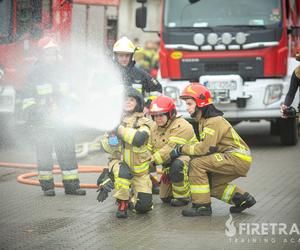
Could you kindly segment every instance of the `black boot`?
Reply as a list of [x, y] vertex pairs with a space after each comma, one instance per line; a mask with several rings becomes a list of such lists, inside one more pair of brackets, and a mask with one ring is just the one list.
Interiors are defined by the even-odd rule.
[[79, 180], [77, 179], [73, 180], [63, 180], [63, 182], [65, 190], [65, 194], [72, 195], [82, 195], [80, 196], [86, 195], [86, 191], [82, 189], [80, 189]]
[[233, 213], [240, 213], [244, 210], [253, 206], [256, 202], [256, 201], [253, 196], [252, 196], [247, 192], [243, 194], [243, 195], [239, 193], [235, 193], [232, 199], [232, 202], [236, 205], [231, 207], [230, 208], [230, 212]]
[[45, 196], [55, 196], [54, 186], [54, 182], [53, 179], [49, 179], [51, 180], [39, 180], [40, 184]]
[[48, 190], [44, 190], [44, 195], [47, 196], [55, 196], [56, 194], [54, 189], [50, 189]]
[[173, 198], [172, 200], [171, 198], [170, 204], [171, 206], [178, 207], [187, 205], [189, 203], [189, 199], [184, 199], [176, 198], [178, 199]]
[[116, 213], [116, 217], [119, 218], [126, 218], [128, 217], [127, 213], [128, 205], [128, 201], [126, 200], [117, 200], [118, 205], [118, 209]]
[[182, 210], [182, 215], [185, 216], [189, 217], [202, 216], [210, 216], [212, 213], [211, 204], [192, 204], [192, 207], [187, 208]]

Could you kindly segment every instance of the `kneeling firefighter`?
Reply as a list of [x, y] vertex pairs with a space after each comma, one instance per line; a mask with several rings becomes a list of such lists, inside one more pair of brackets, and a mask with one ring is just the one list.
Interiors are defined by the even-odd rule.
[[107, 197], [110, 191], [115, 187], [115, 192], [114, 196], [117, 200], [118, 208], [116, 215], [119, 218], [126, 218], [129, 202], [137, 213], [146, 213], [152, 209], [152, 185], [149, 173], [149, 159], [151, 155], [147, 147], [150, 130], [151, 120], [145, 117], [143, 113], [144, 105], [144, 100], [142, 95], [135, 88], [128, 88], [124, 105], [124, 114], [121, 122], [115, 134], [105, 134], [101, 141], [102, 146], [105, 151], [110, 154], [109, 168], [104, 170], [97, 180], [97, 184], [99, 187], [99, 194], [97, 198], [99, 202], [103, 202]]
[[186, 108], [188, 112], [199, 124], [200, 142], [192, 145], [177, 145], [171, 154], [173, 158], [182, 155], [188, 155], [193, 158], [190, 163], [189, 179], [191, 187], [192, 206], [183, 210], [182, 213], [185, 216], [194, 216], [211, 215], [211, 196], [233, 205], [230, 209], [230, 213], [239, 213], [248, 208], [252, 207], [256, 202], [253, 196], [243, 190], [236, 185], [229, 182], [241, 176], [246, 176], [252, 161], [250, 150], [247, 145], [223, 116], [223, 112], [215, 108], [212, 102], [212, 98], [208, 89], [204, 86], [200, 84], [189, 84], [183, 91], [180, 98], [186, 101]]
[[188, 180], [188, 166], [190, 157], [186, 156], [181, 156], [176, 159], [170, 159], [170, 153], [178, 143], [185, 144], [195, 143], [197, 140], [192, 125], [183, 118], [181, 117], [177, 117], [176, 107], [172, 98], [162, 95], [153, 100], [150, 106], [150, 114], [155, 122], [154, 126], [151, 127], [150, 137], [148, 146], [152, 153], [151, 160], [151, 165], [162, 165], [162, 169], [163, 173], [160, 179], [160, 197], [163, 202], [168, 203], [173, 206], [182, 206], [187, 205], [190, 199], [190, 188]]

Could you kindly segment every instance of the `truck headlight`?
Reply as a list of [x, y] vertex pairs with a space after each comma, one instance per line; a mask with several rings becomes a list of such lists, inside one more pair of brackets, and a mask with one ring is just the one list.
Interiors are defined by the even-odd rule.
[[265, 105], [269, 105], [277, 101], [279, 101], [282, 95], [283, 89], [283, 85], [281, 84], [275, 84], [267, 86], [265, 93], [264, 102]]
[[181, 105], [181, 100], [179, 98], [179, 89], [175, 87], [169, 86], [165, 87], [164, 88], [164, 93], [165, 95], [170, 97], [175, 100], [176, 103], [175, 104], [179, 106]]

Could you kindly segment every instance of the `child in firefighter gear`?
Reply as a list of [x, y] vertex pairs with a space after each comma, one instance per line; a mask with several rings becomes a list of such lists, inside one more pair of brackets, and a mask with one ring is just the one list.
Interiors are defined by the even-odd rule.
[[134, 54], [136, 50], [135, 45], [126, 37], [122, 37], [113, 45], [114, 60], [118, 65], [121, 71], [125, 87], [132, 87], [138, 90], [144, 96], [146, 103], [144, 108], [149, 108], [151, 101], [161, 94], [162, 90], [162, 87], [160, 83], [146, 72], [136, 67], [135, 66]]
[[40, 50], [40, 57], [33, 69], [28, 78], [28, 82], [23, 91], [23, 112], [28, 124], [31, 128], [34, 135], [37, 153], [38, 178], [43, 191], [46, 196], [55, 196], [52, 168], [53, 168], [53, 161], [52, 152], [54, 147], [58, 162], [62, 171], [63, 183], [66, 194], [77, 195], [85, 195], [85, 190], [80, 189], [77, 162], [75, 152], [75, 147], [70, 128], [65, 127], [63, 120], [66, 114], [74, 103], [74, 97], [67, 80], [65, 76], [64, 67], [61, 61], [58, 48], [56, 41], [49, 37], [44, 37], [37, 43]]
[[186, 102], [188, 112], [199, 124], [200, 142], [192, 145], [177, 145], [171, 154], [174, 157], [181, 155], [188, 155], [192, 157], [190, 163], [189, 178], [191, 189], [192, 206], [183, 210], [182, 213], [185, 216], [196, 216], [211, 215], [211, 196], [233, 205], [230, 209], [230, 213], [239, 213], [248, 208], [252, 207], [256, 202], [253, 196], [243, 190], [230, 182], [235, 179], [242, 176], [246, 176], [251, 164], [252, 160], [251, 154], [248, 146], [241, 138], [230, 124], [222, 117], [223, 113], [212, 104], [212, 98], [208, 89], [200, 84], [189, 84], [183, 91], [180, 97]]
[[190, 199], [190, 188], [188, 180], [188, 166], [190, 158], [187, 156], [180, 156], [175, 159], [170, 159], [170, 153], [178, 143], [185, 144], [195, 143], [197, 140], [192, 125], [185, 120], [184, 118], [176, 116], [176, 108], [172, 98], [162, 95], [152, 101], [150, 108], [150, 114], [155, 122], [154, 126], [151, 127], [150, 136], [148, 147], [152, 152], [151, 161], [151, 165], [162, 165], [162, 169], [163, 173], [160, 180], [160, 197], [163, 202], [168, 203], [173, 206], [182, 206], [187, 205]]
[[[126, 99], [124, 105], [124, 114], [121, 123], [117, 129], [117, 135], [105, 134], [101, 141], [102, 146], [105, 151], [110, 154], [109, 170], [105, 170], [105, 174], [102, 173], [98, 180], [99, 191], [98, 200], [102, 201], [106, 199], [108, 193], [111, 189], [113, 182], [114, 184], [115, 192], [114, 196], [117, 200], [118, 204], [118, 209], [116, 215], [119, 218], [126, 218], [128, 205], [131, 197], [131, 204], [136, 212], [141, 213], [146, 213], [152, 209], [152, 185], [149, 174], [149, 161], [151, 154], [147, 148], [150, 131], [151, 120], [145, 117], [143, 113], [144, 101], [142, 94], [134, 88], [127, 89]], [[131, 189], [132, 195], [130, 192], [130, 187]]]

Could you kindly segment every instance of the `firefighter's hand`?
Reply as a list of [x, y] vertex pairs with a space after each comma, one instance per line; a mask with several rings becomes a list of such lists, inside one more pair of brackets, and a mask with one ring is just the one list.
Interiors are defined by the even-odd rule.
[[115, 188], [114, 187], [114, 183], [110, 177], [109, 171], [106, 167], [98, 178], [97, 181], [97, 186], [99, 187], [97, 191], [98, 193], [99, 191], [98, 197], [97, 195], [97, 199], [99, 202], [103, 202], [108, 196], [108, 193]]
[[160, 182], [164, 184], [169, 185], [171, 182], [168, 174], [164, 173], [163, 173], [160, 178]]
[[182, 153], [182, 149], [183, 145], [180, 145], [178, 143], [170, 153], [170, 157], [172, 161], [173, 160], [179, 157]]

